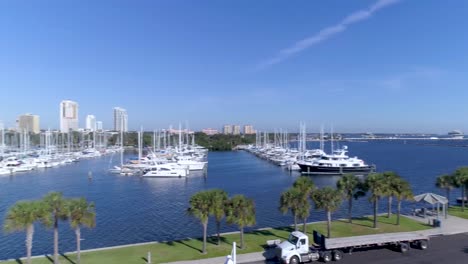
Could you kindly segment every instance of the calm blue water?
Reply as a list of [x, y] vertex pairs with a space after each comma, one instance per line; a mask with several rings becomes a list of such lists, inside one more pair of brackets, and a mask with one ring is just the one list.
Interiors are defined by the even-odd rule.
[[[278, 167], [245, 152], [210, 152], [208, 173], [206, 179], [202, 173], [185, 179], [143, 179], [136, 177], [110, 175], [105, 172], [109, 165], [110, 156], [92, 160], [85, 160], [68, 166], [6, 177], [0, 177], [0, 224], [2, 224], [8, 208], [17, 201], [23, 199], [38, 199], [50, 191], [62, 191], [66, 197], [85, 197], [96, 204], [97, 214], [97, 226], [94, 230], [82, 230], [82, 249], [151, 241], [160, 241], [200, 236], [202, 231], [200, 223], [185, 214], [190, 196], [201, 190], [213, 188], [221, 188], [227, 191], [230, 195], [243, 194], [255, 200], [257, 212], [257, 223], [256, 228], [288, 225], [292, 223], [291, 216], [281, 214], [278, 210], [279, 194], [291, 185], [299, 174], [285, 171]], [[432, 191], [442, 193], [434, 187], [435, 178], [441, 174], [451, 172], [459, 166], [468, 165], [468, 148], [463, 146], [467, 141], [449, 142], [442, 142], [438, 145], [424, 145], [428, 142], [409, 141], [405, 144], [401, 141], [375, 141], [366, 143], [360, 142], [349, 142], [350, 155], [360, 157], [372, 164], [376, 164], [379, 171], [390, 170], [396, 171], [411, 183], [415, 193]], [[15, 258], [25, 255], [24, 239], [25, 233], [4, 234], [2, 230], [0, 234], [0, 259]], [[33, 255], [45, 254], [53, 252], [52, 232], [38, 225], [34, 236]], [[60, 224], [60, 252], [75, 251], [74, 234], [66, 221]], [[371, 204], [363, 197], [355, 204], [355, 214], [371, 214]], [[335, 185], [337, 177], [323, 176], [314, 176], [313, 179], [317, 186]], [[311, 220], [324, 220], [323, 212], [312, 211]], [[343, 205], [342, 209], [335, 213], [334, 217], [343, 217], [347, 206]], [[234, 231], [236, 227], [223, 225], [223, 231]], [[209, 232], [215, 233], [215, 227], [212, 220]], [[88, 180], [88, 171], [93, 172], [93, 180]], [[384, 201], [380, 210], [385, 211]], [[316, 143], [311, 143], [311, 147], [317, 147]], [[452, 198], [460, 195], [454, 192]]]

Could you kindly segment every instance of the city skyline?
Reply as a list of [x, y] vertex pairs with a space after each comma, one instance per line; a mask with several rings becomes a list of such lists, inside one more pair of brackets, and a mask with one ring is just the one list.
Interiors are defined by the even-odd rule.
[[[9, 91], [8, 100], [0, 105], [0, 120], [8, 127], [14, 127], [17, 116], [28, 113], [40, 116], [41, 128], [60, 129], [56, 104], [67, 97], [80, 104], [79, 125], [84, 128], [85, 116], [91, 113], [104, 123], [104, 129], [113, 129], [112, 109], [117, 105], [123, 106], [131, 115], [128, 125], [129, 130], [162, 128], [188, 120], [191, 129], [198, 130], [208, 127], [222, 128], [222, 124], [236, 124], [251, 123], [260, 131], [278, 128], [297, 131], [300, 121], [306, 122], [309, 131], [318, 131], [322, 124], [343, 132], [446, 133], [457, 128], [468, 132], [467, 108], [463, 99], [468, 97], [467, 57], [468, 37], [463, 33], [467, 1], [439, 1], [379, 0], [345, 1], [298, 1], [294, 3], [254, 1], [184, 3], [143, 1], [136, 3], [125, 1], [111, 2], [115, 9], [109, 7], [109, 1], [96, 2], [88, 1], [73, 2], [52, 1], [46, 6], [39, 3], [0, 2], [0, 22], [8, 27], [0, 27], [0, 33], [7, 39], [0, 44], [0, 85]], [[263, 10], [260, 18], [255, 10]]]

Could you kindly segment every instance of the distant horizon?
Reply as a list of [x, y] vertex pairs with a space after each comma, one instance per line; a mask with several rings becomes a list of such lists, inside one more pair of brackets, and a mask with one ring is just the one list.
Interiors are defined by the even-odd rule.
[[464, 33], [468, 1], [360, 0], [343, 0], [279, 2], [241, 0], [230, 2], [206, 0], [194, 3], [173, 1], [68, 1], [50, 0], [47, 5], [39, 2], [0, 1], [0, 33], [5, 38], [0, 44], [0, 84], [5, 98], [0, 105], [0, 118], [8, 128], [14, 126], [18, 116], [25, 113], [39, 115], [41, 128], [59, 128], [59, 105], [62, 100], [72, 100], [79, 104], [79, 124], [83, 128], [86, 115], [91, 114], [108, 129], [113, 129], [113, 107], [122, 107], [128, 111], [128, 129], [135, 130], [141, 127], [151, 130], [188, 123], [189, 127], [198, 130], [210, 127], [221, 129], [223, 124], [252, 124], [255, 129], [272, 131], [276, 128], [298, 131], [300, 121], [306, 122], [309, 131], [318, 131], [321, 125], [348, 133], [395, 131], [390, 133], [425, 133], [444, 134], [456, 129], [468, 132], [468, 88], [468, 35]]

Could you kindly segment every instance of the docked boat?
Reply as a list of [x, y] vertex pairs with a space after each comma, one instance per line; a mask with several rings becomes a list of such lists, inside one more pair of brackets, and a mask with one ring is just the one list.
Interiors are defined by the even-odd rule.
[[207, 162], [194, 160], [192, 157], [186, 156], [177, 156], [176, 158], [178, 166], [179, 165], [184, 166], [188, 166], [189, 170], [193, 171], [206, 169], [205, 168]]
[[144, 177], [170, 177], [168, 178], [177, 177], [187, 177], [189, 171], [185, 168], [176, 168], [172, 166], [167, 166], [163, 164], [151, 167], [146, 173], [141, 176]]
[[301, 170], [301, 173], [306, 174], [334, 174], [339, 175], [349, 173], [358, 174], [356, 173], [365, 174], [375, 171], [375, 166], [366, 164], [363, 160], [356, 157], [350, 157], [347, 155], [348, 149], [346, 145], [341, 149], [335, 150], [332, 155], [323, 154], [318, 157], [311, 159], [297, 162]]
[[453, 130], [452, 132], [451, 130], [448, 134], [451, 139], [463, 139], [464, 137], [464, 133], [459, 130]]

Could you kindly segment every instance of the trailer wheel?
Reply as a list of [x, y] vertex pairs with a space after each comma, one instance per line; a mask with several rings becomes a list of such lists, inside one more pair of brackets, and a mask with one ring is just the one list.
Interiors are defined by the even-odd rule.
[[428, 247], [428, 241], [426, 240], [420, 240], [418, 243], [420, 249], [423, 250], [427, 249]]
[[297, 256], [293, 256], [290, 260], [289, 264], [299, 264], [299, 260]]
[[343, 252], [339, 250], [335, 250], [334, 252], [333, 250], [333, 259], [336, 261], [338, 261], [342, 259], [343, 257]]
[[399, 244], [400, 250], [403, 254], [404, 253], [408, 251], [409, 250], [409, 246], [408, 243], [405, 243], [403, 242]]
[[322, 260], [325, 262], [330, 262], [332, 260], [332, 256], [330, 252], [328, 251], [326, 251], [322, 253]]

